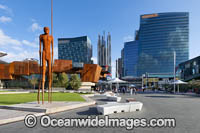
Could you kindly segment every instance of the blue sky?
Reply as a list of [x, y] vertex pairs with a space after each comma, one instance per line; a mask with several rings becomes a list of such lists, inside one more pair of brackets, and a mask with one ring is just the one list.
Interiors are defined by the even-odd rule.
[[[114, 61], [120, 56], [120, 52], [123, 47], [123, 43], [134, 38], [135, 30], [139, 29], [139, 16], [142, 14], [165, 12], [190, 12], [190, 38], [189, 42], [190, 54], [190, 58], [199, 56], [200, 50], [200, 37], [199, 33], [200, 29], [200, 7], [199, 9], [200, 1], [198, 0], [54, 0], [54, 28], [55, 58], [57, 58], [57, 38], [62, 37], [74, 37], [86, 35], [91, 39], [93, 46], [93, 55], [95, 60], [96, 58], [97, 44], [98, 34], [103, 34], [103, 31], [110, 32], [112, 37], [112, 49], [113, 73], [115, 70]], [[22, 60], [29, 57], [38, 58], [38, 38], [39, 34], [43, 33], [42, 27], [46, 26], [50, 26], [50, 0], [0, 0], [0, 51], [4, 51], [8, 53], [8, 57], [3, 57], [3, 60], [9, 61], [18, 60]]]

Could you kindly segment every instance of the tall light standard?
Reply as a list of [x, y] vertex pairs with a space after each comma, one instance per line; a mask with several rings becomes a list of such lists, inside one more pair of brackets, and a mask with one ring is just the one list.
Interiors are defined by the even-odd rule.
[[142, 74], [142, 89], [144, 89], [144, 82], [145, 74]]
[[175, 94], [175, 89], [176, 85], [175, 87], [176, 74], [176, 51], [174, 51], [174, 92]]
[[148, 86], [148, 73], [146, 72], [145, 76], [146, 74], [146, 90]]

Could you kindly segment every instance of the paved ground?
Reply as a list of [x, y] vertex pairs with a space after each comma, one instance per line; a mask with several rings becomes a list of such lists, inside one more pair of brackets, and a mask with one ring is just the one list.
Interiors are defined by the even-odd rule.
[[[127, 113], [113, 114], [109, 117], [126, 118], [166, 118], [168, 117], [176, 119], [176, 128], [136, 128], [130, 131], [123, 128], [116, 128], [118, 127], [112, 128], [51, 128], [53, 127], [45, 128], [41, 127], [38, 122], [37, 126], [33, 128], [27, 128], [22, 121], [5, 125], [0, 126], [0, 132], [7, 133], [7, 132], [24, 133], [34, 133], [38, 132], [45, 133], [53, 133], [66, 132], [73, 133], [80, 132], [91, 133], [95, 132], [99, 133], [116, 132], [123, 132], [146, 133], [200, 133], [200, 97], [190, 96], [163, 94], [157, 94], [151, 93], [147, 94], [139, 94], [135, 96], [131, 96], [127, 94], [125, 95], [121, 94], [122, 98], [123, 98], [122, 102], [126, 99], [124, 98], [133, 97], [140, 101], [144, 104], [142, 111], [138, 112]], [[97, 115], [97, 112], [95, 106], [85, 107], [77, 109], [59, 113], [50, 115], [51, 117], [60, 118], [77, 118], [86, 117], [89, 115]], [[98, 104], [103, 104], [106, 100], [103, 98], [96, 98]]]

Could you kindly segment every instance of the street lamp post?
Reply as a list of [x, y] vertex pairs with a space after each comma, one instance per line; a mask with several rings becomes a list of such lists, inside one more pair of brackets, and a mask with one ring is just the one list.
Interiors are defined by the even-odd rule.
[[174, 92], [175, 94], [175, 89], [176, 85], [175, 87], [176, 74], [176, 51], [174, 51]]
[[146, 88], [147, 90], [148, 82], [148, 75], [146, 71]]

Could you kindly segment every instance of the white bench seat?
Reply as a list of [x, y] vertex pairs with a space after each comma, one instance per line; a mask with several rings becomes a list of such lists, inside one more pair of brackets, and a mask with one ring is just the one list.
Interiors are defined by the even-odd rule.
[[141, 111], [143, 104], [144, 103], [138, 102], [123, 103], [111, 102], [103, 105], [97, 105], [97, 109], [98, 113], [105, 115], [116, 113], [126, 112]]

